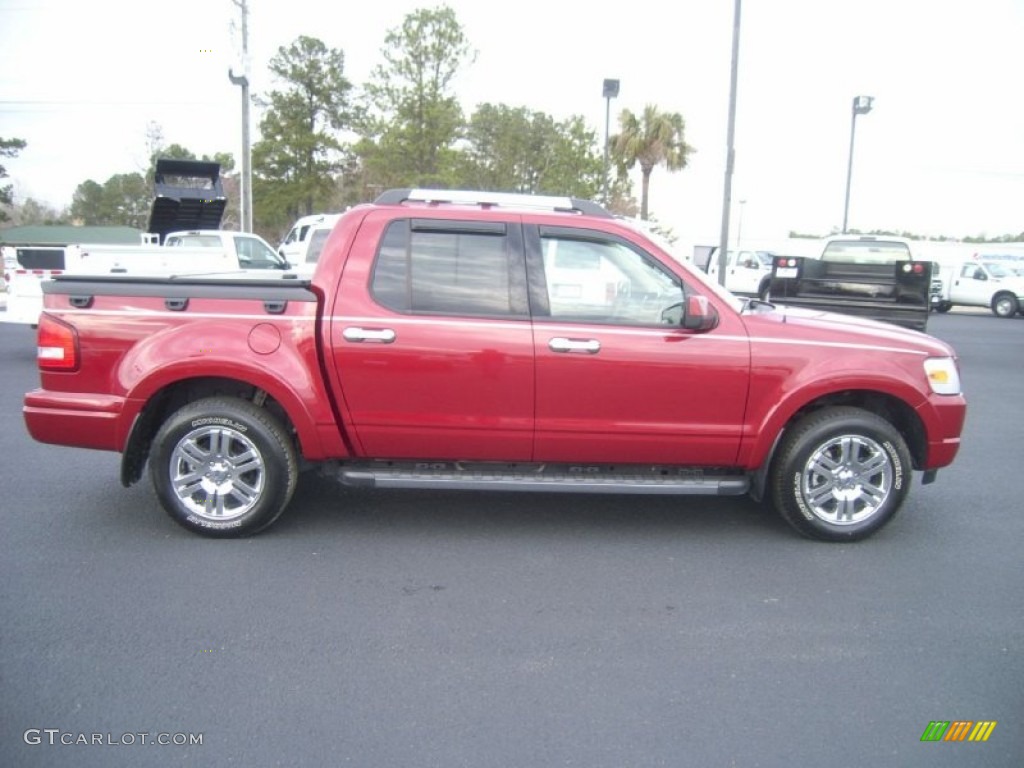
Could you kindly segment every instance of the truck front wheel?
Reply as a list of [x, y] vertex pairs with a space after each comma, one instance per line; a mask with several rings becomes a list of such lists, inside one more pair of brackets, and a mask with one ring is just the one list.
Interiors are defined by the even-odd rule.
[[1017, 313], [1019, 308], [1017, 299], [1014, 295], [1007, 293], [997, 294], [993, 299], [991, 307], [994, 314], [999, 317], [1006, 318], [1012, 317]]
[[843, 406], [827, 408], [810, 414], [795, 424], [782, 440], [771, 470], [772, 496], [775, 507], [786, 521], [805, 536], [828, 541], [853, 541], [868, 537], [892, 519], [905, 499], [911, 480], [911, 459], [905, 441], [889, 422], [863, 409]]
[[295, 489], [298, 473], [296, 452], [285, 430], [272, 414], [244, 400], [227, 397], [210, 397], [186, 405], [171, 416], [156, 433], [150, 456], [150, 476], [161, 505], [176, 522], [193, 532], [212, 537], [238, 537], [256, 533], [274, 522], [284, 510]]

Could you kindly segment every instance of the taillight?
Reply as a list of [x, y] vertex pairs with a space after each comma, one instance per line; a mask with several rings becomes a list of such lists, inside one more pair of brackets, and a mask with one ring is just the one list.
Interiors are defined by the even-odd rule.
[[40, 370], [49, 371], [71, 371], [77, 369], [79, 358], [79, 343], [77, 331], [71, 325], [44, 313], [40, 315], [37, 336], [38, 343], [37, 352], [37, 362]]

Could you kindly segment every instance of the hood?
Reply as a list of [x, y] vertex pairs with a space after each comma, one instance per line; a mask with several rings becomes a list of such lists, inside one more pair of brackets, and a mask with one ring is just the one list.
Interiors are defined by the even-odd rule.
[[928, 334], [905, 328], [889, 323], [851, 315], [780, 305], [773, 308], [761, 307], [744, 313], [743, 317], [752, 336], [765, 334], [778, 338], [792, 338], [823, 343], [856, 344], [877, 348], [889, 348], [922, 353], [931, 356], [955, 356], [954, 350], [946, 343]]

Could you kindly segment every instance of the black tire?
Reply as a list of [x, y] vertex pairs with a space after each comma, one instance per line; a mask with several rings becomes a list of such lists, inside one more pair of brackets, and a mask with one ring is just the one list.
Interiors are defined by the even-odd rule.
[[770, 302], [770, 280], [766, 278], [760, 283], [758, 290], [758, 297], [761, 301]]
[[890, 521], [900, 508], [910, 487], [912, 463], [905, 441], [891, 424], [877, 415], [857, 407], [830, 407], [810, 414], [790, 427], [783, 439], [773, 462], [770, 476], [772, 498], [775, 508], [788, 523], [805, 536], [826, 541], [856, 541], [870, 536]]
[[298, 473], [296, 451], [284, 428], [272, 414], [244, 400], [228, 397], [210, 397], [186, 405], [171, 416], [156, 433], [149, 458], [151, 479], [161, 504], [172, 519], [190, 531], [206, 536], [222, 538], [248, 536], [271, 525], [284, 511], [295, 489]]
[[935, 310], [940, 313], [948, 313], [952, 309], [953, 305], [951, 302], [946, 301], [942, 301], [935, 305]]
[[1016, 315], [1019, 309], [1019, 305], [1017, 299], [1013, 294], [1007, 293], [1000, 293], [993, 297], [991, 307], [993, 313], [997, 316], [1003, 318], [1011, 318]]

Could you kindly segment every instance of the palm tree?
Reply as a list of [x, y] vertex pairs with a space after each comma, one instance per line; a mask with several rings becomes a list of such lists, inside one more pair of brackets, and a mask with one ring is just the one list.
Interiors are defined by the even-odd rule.
[[646, 105], [641, 118], [625, 108], [619, 116], [620, 133], [610, 138], [611, 150], [621, 176], [638, 164], [642, 173], [641, 218], [647, 221], [650, 176], [656, 166], [663, 165], [670, 171], [678, 171], [686, 167], [689, 155], [696, 150], [684, 142], [685, 123], [682, 116], [677, 113], [661, 113], [654, 105]]

